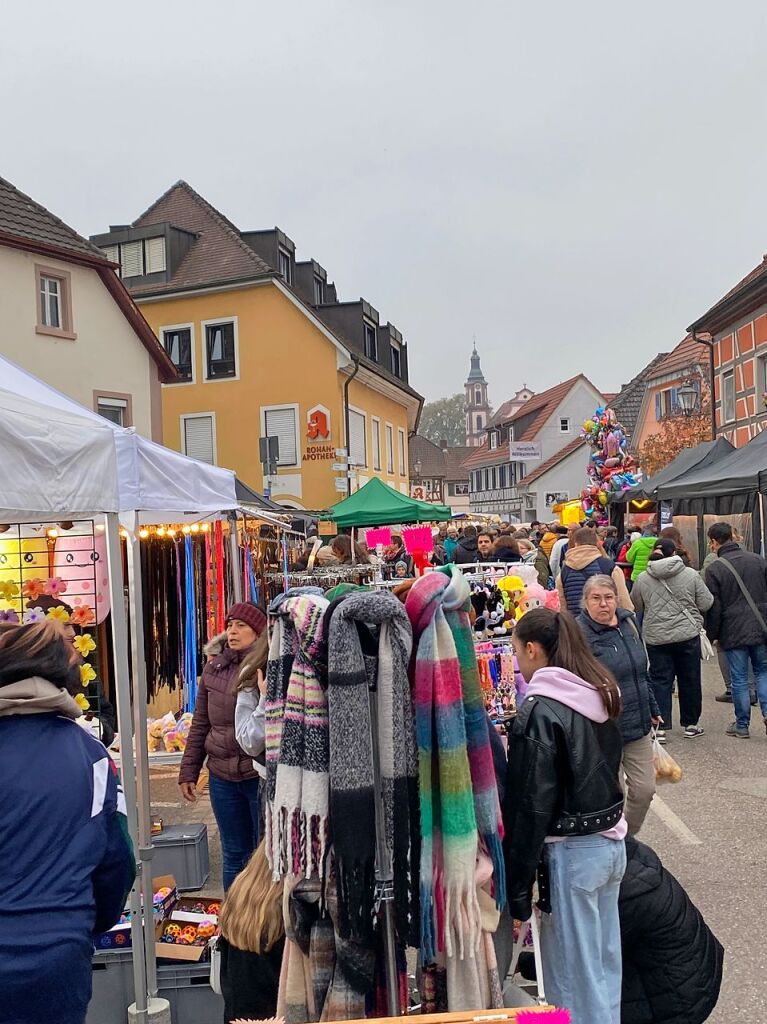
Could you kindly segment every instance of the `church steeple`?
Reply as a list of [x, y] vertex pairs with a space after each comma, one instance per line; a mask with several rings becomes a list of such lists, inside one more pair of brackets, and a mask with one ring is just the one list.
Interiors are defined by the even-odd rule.
[[465, 384], [466, 446], [480, 446], [484, 440], [486, 427], [491, 415], [491, 408], [489, 403], [487, 390], [488, 386], [480, 366], [480, 357], [477, 351], [475, 342], [470, 361], [470, 371]]

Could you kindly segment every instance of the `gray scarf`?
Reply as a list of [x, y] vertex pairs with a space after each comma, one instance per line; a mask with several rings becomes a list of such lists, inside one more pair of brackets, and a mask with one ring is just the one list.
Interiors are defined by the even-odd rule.
[[333, 606], [329, 619], [328, 700], [330, 739], [330, 809], [335, 859], [340, 933], [361, 939], [370, 938], [374, 922], [375, 816], [369, 690], [377, 688], [378, 732], [386, 841], [394, 866], [395, 903], [399, 936], [406, 941], [417, 931], [420, 834], [418, 802], [418, 775], [414, 717], [407, 671], [412, 649], [412, 631], [406, 612], [394, 595], [379, 593], [350, 593]]

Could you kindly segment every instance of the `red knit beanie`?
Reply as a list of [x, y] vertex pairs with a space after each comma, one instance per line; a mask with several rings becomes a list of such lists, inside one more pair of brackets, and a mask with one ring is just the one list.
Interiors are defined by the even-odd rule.
[[232, 619], [237, 619], [245, 623], [258, 634], [262, 633], [266, 629], [267, 621], [265, 613], [253, 602], [236, 603], [230, 607], [226, 619], [227, 625]]

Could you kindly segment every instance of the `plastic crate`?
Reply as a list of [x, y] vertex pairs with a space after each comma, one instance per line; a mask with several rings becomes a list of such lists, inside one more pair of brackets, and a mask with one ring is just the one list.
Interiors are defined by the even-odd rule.
[[194, 823], [186, 825], [167, 825], [161, 834], [153, 837], [152, 844], [154, 848], [152, 867], [153, 875], [174, 875], [178, 891], [191, 891], [200, 889], [204, 886], [209, 876], [209, 857], [207, 827], [202, 823]]
[[[196, 963], [157, 964], [158, 995], [170, 1001], [172, 1024], [222, 1024], [224, 1008], [223, 999], [210, 988], [210, 962]], [[124, 1024], [127, 1019], [127, 1009], [134, 1001], [132, 953], [128, 950], [96, 953], [93, 958], [93, 992], [85, 1024]]]
[[210, 975], [211, 963], [189, 964], [158, 965], [158, 988], [160, 997], [167, 999], [171, 1007], [171, 1016], [173, 1024], [222, 1024], [224, 1013], [224, 1002], [223, 997], [214, 993], [210, 985]]
[[127, 1019], [127, 1007], [134, 1002], [133, 971], [132, 949], [125, 950], [111, 950], [95, 953], [92, 959], [92, 977], [93, 989], [85, 1024], [124, 1024]]

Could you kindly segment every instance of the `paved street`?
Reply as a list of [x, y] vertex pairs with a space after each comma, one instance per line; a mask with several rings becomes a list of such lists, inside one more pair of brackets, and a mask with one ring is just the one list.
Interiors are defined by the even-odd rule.
[[[724, 736], [724, 730], [731, 718], [731, 706], [717, 704], [712, 697], [723, 689], [717, 667], [705, 666], [704, 737], [694, 740], [673, 737], [668, 748], [684, 767], [685, 779], [681, 784], [662, 786], [641, 838], [654, 847], [700, 908], [726, 950], [724, 987], [719, 1006], [710, 1020], [713, 1024], [762, 1024], [767, 1017], [767, 994], [764, 989], [764, 954], [762, 948], [764, 882], [761, 874], [767, 861], [767, 824], [764, 817], [767, 798], [767, 740], [759, 712], [755, 708], [751, 739], [746, 742]], [[174, 769], [161, 769], [153, 773], [152, 792], [156, 810], [167, 822], [206, 821], [210, 839], [211, 875], [206, 891], [220, 893], [221, 863], [216, 829], [207, 795], [193, 808], [179, 806]]]

